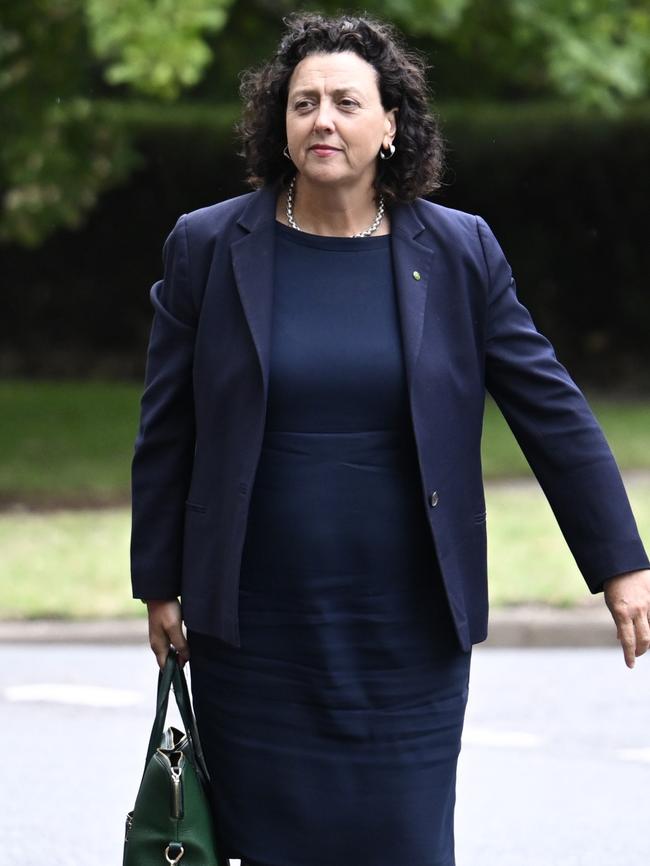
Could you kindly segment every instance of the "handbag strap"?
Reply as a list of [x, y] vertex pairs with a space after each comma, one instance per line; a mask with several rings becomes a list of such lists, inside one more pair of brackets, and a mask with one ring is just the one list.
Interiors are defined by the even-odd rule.
[[174, 692], [178, 708], [183, 720], [195, 761], [195, 766], [201, 782], [206, 790], [209, 789], [210, 778], [201, 744], [195, 717], [193, 712], [192, 705], [186, 678], [183, 669], [180, 665], [176, 663], [174, 681]]
[[145, 770], [161, 742], [168, 708], [169, 694], [172, 687], [178, 708], [190, 745], [196, 769], [203, 785], [207, 788], [209, 784], [209, 774], [200, 742], [188, 687], [184, 672], [178, 661], [178, 654], [174, 647], [170, 647], [164, 667], [159, 671], [157, 692], [156, 711], [149, 742], [145, 764]]

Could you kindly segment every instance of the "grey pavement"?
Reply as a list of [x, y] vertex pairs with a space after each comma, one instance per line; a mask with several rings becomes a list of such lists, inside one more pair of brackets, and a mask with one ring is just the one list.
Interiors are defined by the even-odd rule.
[[[491, 648], [482, 643], [473, 650], [469, 697], [459, 761], [455, 823], [457, 866], [636, 866], [650, 861], [650, 838], [647, 831], [647, 795], [650, 785], [650, 656], [639, 658], [634, 669], [626, 668], [619, 648]], [[125, 646], [42, 643], [0, 646], [0, 714], [5, 744], [0, 802], [3, 860], [23, 866], [105, 866], [120, 863], [124, 816], [136, 794], [153, 716], [157, 670], [151, 651], [144, 645]], [[175, 708], [167, 721], [178, 724]], [[350, 866], [366, 866], [360, 859]]]

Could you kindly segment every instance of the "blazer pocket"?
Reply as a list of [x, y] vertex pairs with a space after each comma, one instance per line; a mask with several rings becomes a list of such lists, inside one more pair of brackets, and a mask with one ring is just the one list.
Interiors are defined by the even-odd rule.
[[186, 509], [193, 511], [200, 512], [198, 513], [203, 513], [207, 512], [207, 506], [190, 500], [186, 500], [185, 505]]

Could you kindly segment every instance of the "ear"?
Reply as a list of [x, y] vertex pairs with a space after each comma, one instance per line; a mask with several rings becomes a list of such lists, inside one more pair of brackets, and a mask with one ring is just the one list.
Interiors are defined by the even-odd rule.
[[386, 121], [385, 126], [386, 128], [386, 132], [390, 134], [394, 137], [397, 131], [397, 127], [396, 116], [399, 110], [397, 106], [386, 113]]

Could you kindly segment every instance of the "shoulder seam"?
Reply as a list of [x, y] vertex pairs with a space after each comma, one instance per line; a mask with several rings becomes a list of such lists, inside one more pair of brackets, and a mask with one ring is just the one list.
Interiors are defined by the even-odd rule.
[[474, 213], [474, 216], [478, 237], [483, 257], [488, 278], [488, 281], [490, 288], [492, 283], [492, 278], [489, 265], [484, 243], [481, 234], [481, 222], [484, 222], [480, 216]]
[[185, 245], [186, 267], [186, 274], [187, 290], [192, 300], [197, 321], [194, 325], [195, 328], [198, 323], [198, 319], [200, 311], [200, 305], [197, 304], [192, 287], [191, 278], [190, 242], [189, 244], [187, 213], [183, 213], [180, 218], [182, 222], [183, 232]]

